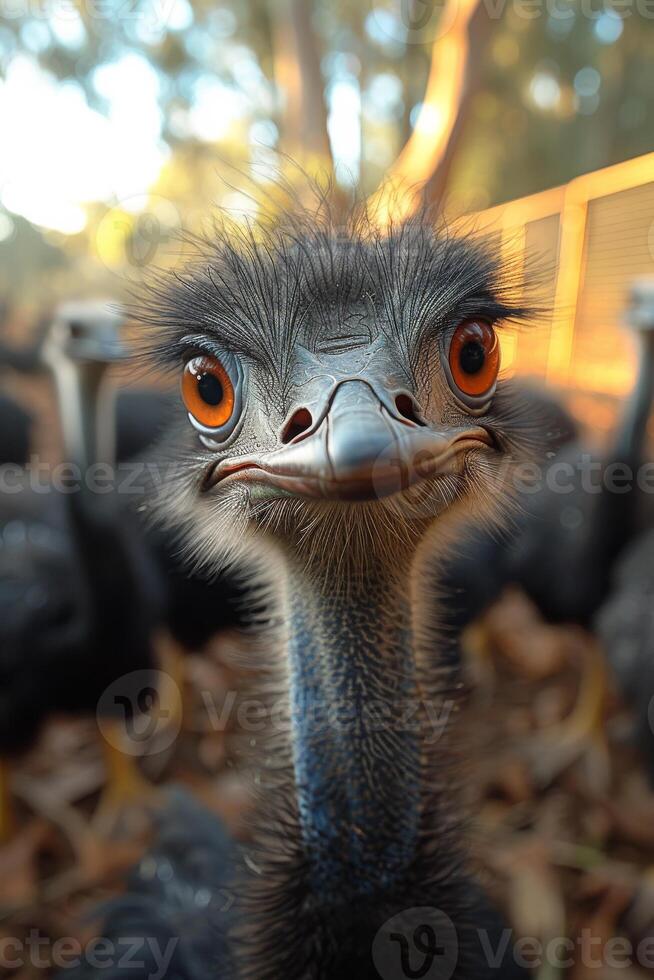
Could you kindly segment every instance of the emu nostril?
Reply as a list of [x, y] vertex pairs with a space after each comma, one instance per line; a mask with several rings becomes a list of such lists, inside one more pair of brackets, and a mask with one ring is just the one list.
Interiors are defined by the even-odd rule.
[[299, 408], [291, 417], [285, 427], [282, 437], [282, 442], [286, 444], [291, 442], [304, 432], [309, 429], [313, 422], [311, 412], [305, 408]]
[[425, 424], [417, 415], [415, 405], [411, 397], [405, 394], [399, 394], [395, 400], [395, 406], [402, 416], [409, 421], [417, 425], [424, 426]]

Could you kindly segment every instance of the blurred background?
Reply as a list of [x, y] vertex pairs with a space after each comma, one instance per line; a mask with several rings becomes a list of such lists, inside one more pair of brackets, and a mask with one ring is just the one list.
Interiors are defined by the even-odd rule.
[[[478, 211], [564, 184], [582, 175], [651, 152], [654, 123], [654, 13], [648, 0], [611, 3], [594, 0], [508, 0], [364, 3], [276, 2], [217, 4], [175, 0], [131, 1], [3, 0], [0, 33], [0, 293], [3, 335], [26, 339], [40, 314], [64, 296], [105, 294], [119, 298], [145, 268], [178, 262], [177, 232], [205, 229], [213, 205], [244, 219], [275, 200], [274, 180], [291, 169], [284, 153], [311, 173], [332, 171], [343, 189], [366, 199], [389, 177], [411, 184], [424, 183], [453, 216]], [[537, 351], [505, 350], [504, 366], [548, 375], [551, 381], [615, 396], [625, 393], [633, 367], [627, 344], [610, 333], [624, 291], [623, 273], [648, 272], [652, 261], [651, 158], [629, 172], [598, 179], [585, 197], [594, 234], [586, 279], [603, 294], [580, 304], [575, 342], [581, 353], [571, 379], [568, 375], [578, 283], [555, 284], [563, 196], [534, 202], [510, 219], [524, 237], [523, 247], [544, 257], [551, 273], [564, 340], [543, 335]], [[598, 308], [612, 354], [596, 344]], [[607, 238], [630, 264], [627, 271], [602, 246]], [[586, 260], [572, 242], [574, 271]], [[489, 219], [499, 230], [503, 217], [498, 210]]]
[[[538, 273], [547, 312], [531, 332], [503, 334], [503, 374], [524, 379], [556, 408], [544, 458], [563, 448], [639, 465], [650, 460], [654, 309], [654, 14], [652, 0], [241, 0], [0, 0], [0, 458], [6, 464], [91, 458], [102, 433], [101, 375], [122, 393], [117, 403], [117, 459], [146, 460], [177, 391], [116, 362], [122, 321], [96, 306], [61, 307], [66, 301], [126, 300], [152, 268], [176, 269], [184, 259], [179, 233], [208, 231], [216, 207], [242, 223], [287, 207], [279, 179], [302, 188], [303, 174], [332, 176], [340, 196], [368, 200], [380, 225], [413, 212], [419, 186], [454, 221], [490, 235], [495, 247]], [[132, 539], [165, 584], [165, 595], [115, 590], [125, 518], [117, 502], [112, 536], [98, 539], [106, 568], [83, 556], [69, 522], [75, 503], [27, 502], [23, 492], [0, 495], [0, 741], [0, 860], [0, 938], [87, 936], [78, 915], [114, 893], [148, 840], [151, 793], [158, 784], [181, 781], [237, 829], [248, 795], [212, 710], [240, 683], [230, 652], [240, 644], [237, 583], [190, 581], [176, 543], [139, 526]], [[471, 693], [474, 774], [469, 795], [478, 817], [479, 862], [519, 932], [546, 940], [587, 928], [605, 941], [620, 933], [636, 943], [654, 924], [654, 801], [648, 776], [654, 771], [649, 698], [654, 692], [654, 514], [631, 494], [620, 515], [608, 509], [586, 514], [587, 498], [559, 502], [546, 529], [570, 535], [558, 546], [575, 578], [562, 605], [531, 580], [541, 567], [567, 587], [569, 580], [537, 550], [504, 565], [491, 550], [470, 550], [472, 568], [497, 568], [497, 593], [460, 612], [461, 658]], [[157, 656], [174, 681], [165, 716], [125, 766], [120, 741], [97, 699], [128, 666], [150, 671], [151, 661], [128, 647], [139, 630], [112, 633], [131, 601], [137, 611], [164, 608], [146, 621], [153, 634], [163, 622], [172, 640]], [[105, 589], [101, 623], [71, 655], [51, 639], [83, 590]], [[649, 976], [641, 964], [599, 974], [576, 960], [571, 968], [538, 967], [538, 980]], [[62, 402], [62, 363], [88, 364], [88, 340], [100, 373], [78, 377]], [[26, 954], [17, 965], [0, 957], [0, 976], [31, 977], [48, 969]], [[602, 549], [587, 547], [589, 526], [616, 529]], [[451, 571], [455, 586], [472, 582], [471, 565]], [[77, 420], [61, 408], [75, 389]], [[623, 568], [621, 548], [637, 549]]]

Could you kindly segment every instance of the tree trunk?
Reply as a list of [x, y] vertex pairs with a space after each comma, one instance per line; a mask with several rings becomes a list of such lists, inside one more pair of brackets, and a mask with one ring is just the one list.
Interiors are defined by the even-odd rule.
[[310, 171], [321, 168], [331, 171], [332, 163], [327, 127], [327, 118], [320, 61], [320, 53], [311, 21], [311, 4], [304, 0], [275, 0], [273, 11], [274, 74], [282, 100], [280, 149]]
[[430, 201], [442, 198], [452, 162], [460, 142], [472, 97], [479, 87], [481, 77], [482, 53], [491, 27], [489, 14], [482, 0], [447, 0], [441, 16], [442, 32], [433, 42], [430, 72], [423, 104], [412, 133], [381, 185], [369, 200], [371, 217], [382, 228], [395, 221], [409, 217], [426, 197]]

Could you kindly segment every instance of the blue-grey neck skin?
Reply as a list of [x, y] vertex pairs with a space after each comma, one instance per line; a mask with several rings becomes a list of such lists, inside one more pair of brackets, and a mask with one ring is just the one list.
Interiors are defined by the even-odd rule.
[[405, 723], [406, 706], [416, 699], [415, 665], [412, 650], [408, 587], [409, 569], [400, 569], [402, 582], [380, 565], [354, 581], [346, 575], [330, 577], [329, 569], [316, 568], [292, 571], [290, 583], [290, 644], [289, 657], [294, 761], [300, 818], [313, 887], [327, 903], [362, 897], [393, 886], [415, 856], [419, 821], [420, 771], [420, 741], [415, 721]]

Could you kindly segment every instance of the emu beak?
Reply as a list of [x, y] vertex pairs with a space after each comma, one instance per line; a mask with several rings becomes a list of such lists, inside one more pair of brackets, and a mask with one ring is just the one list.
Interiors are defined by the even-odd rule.
[[393, 400], [379, 397], [368, 381], [348, 380], [340, 383], [333, 394], [326, 412], [315, 427], [274, 452], [230, 458], [222, 461], [215, 468], [209, 481], [212, 485], [227, 478], [263, 483], [295, 495], [317, 498], [354, 501], [371, 500], [400, 492], [425, 479], [453, 471], [465, 448], [493, 445], [489, 433], [481, 427], [445, 430], [437, 430], [406, 418], [388, 407]]

